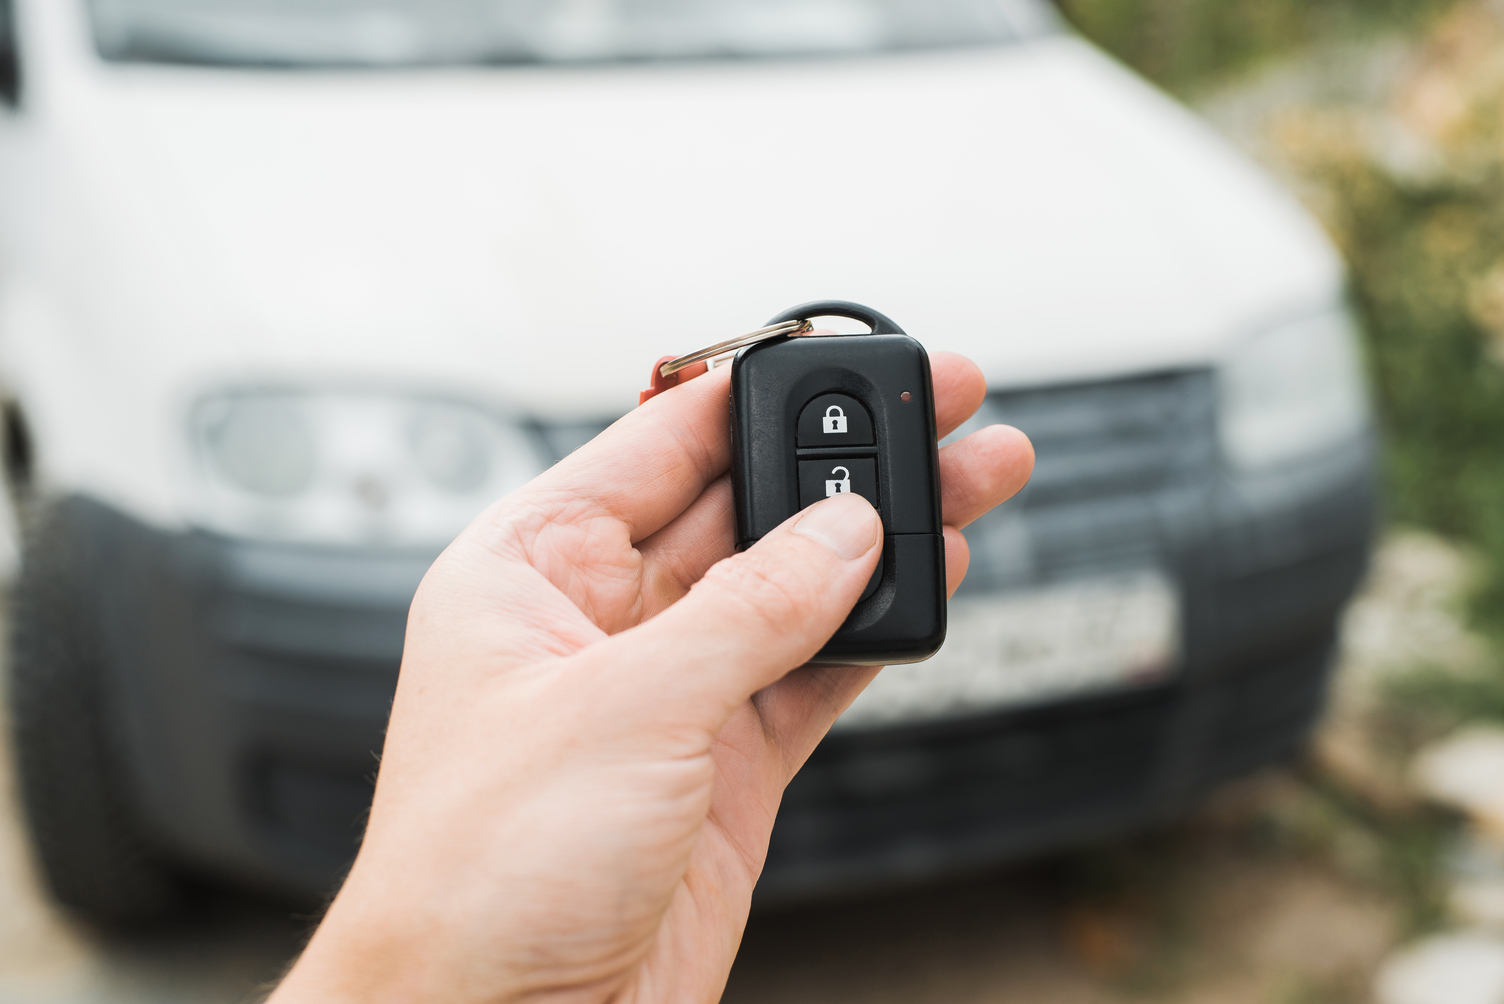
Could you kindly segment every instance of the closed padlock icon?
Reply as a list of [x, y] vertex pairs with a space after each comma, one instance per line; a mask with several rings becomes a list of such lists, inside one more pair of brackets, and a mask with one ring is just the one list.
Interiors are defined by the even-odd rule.
[[848, 430], [848, 421], [842, 408], [837, 405], [832, 405], [827, 410], [823, 419], [823, 433], [828, 434], [845, 434]]
[[825, 481], [827, 498], [839, 494], [851, 494], [850, 470], [843, 466], [837, 466], [830, 471], [833, 476], [838, 471], [844, 474], [844, 478]]

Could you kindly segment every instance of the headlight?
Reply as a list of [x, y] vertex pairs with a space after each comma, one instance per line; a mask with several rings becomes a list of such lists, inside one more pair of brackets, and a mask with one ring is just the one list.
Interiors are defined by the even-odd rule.
[[192, 411], [191, 428], [200, 493], [193, 517], [208, 528], [243, 536], [325, 543], [433, 546], [447, 542], [489, 503], [524, 484], [547, 465], [533, 439], [520, 426], [481, 407], [461, 401], [361, 392], [319, 392], [295, 390], [247, 390], [218, 394], [202, 400]]
[[1276, 327], [1239, 345], [1221, 368], [1219, 376], [1219, 429], [1223, 454], [1234, 467], [1246, 470], [1260, 469], [1323, 451], [1362, 434], [1369, 422], [1367, 396], [1360, 366], [1354, 320], [1344, 308], [1335, 307]]
[[452, 406], [432, 406], [423, 409], [414, 418], [411, 429], [410, 444], [414, 460], [433, 485], [455, 495], [473, 492], [490, 481], [492, 470], [492, 433], [481, 416], [469, 410]]
[[274, 497], [297, 495], [308, 487], [315, 469], [313, 440], [304, 411], [296, 400], [270, 398], [222, 399], [206, 405], [201, 414], [202, 436], [216, 473], [228, 482], [252, 494]]

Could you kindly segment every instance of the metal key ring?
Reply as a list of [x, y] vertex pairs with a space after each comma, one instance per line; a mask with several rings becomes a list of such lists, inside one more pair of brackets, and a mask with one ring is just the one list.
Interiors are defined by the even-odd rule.
[[812, 323], [808, 319], [795, 318], [782, 321], [746, 334], [716, 344], [689, 354], [678, 357], [663, 364], [659, 369], [660, 376], [666, 378], [690, 366], [713, 359], [744, 347], [775, 338], [803, 334], [813, 329]]
[[904, 334], [903, 330], [887, 316], [864, 306], [848, 301], [828, 300], [808, 303], [791, 309], [776, 317], [768, 326], [671, 360], [659, 368], [660, 377], [666, 378], [690, 366], [713, 359], [753, 344], [776, 338], [803, 334], [814, 329], [809, 318], [825, 316], [847, 317], [869, 325], [873, 334]]

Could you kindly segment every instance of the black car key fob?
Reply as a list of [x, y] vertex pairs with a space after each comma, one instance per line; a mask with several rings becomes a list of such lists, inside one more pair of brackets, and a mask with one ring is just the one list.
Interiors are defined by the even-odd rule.
[[880, 513], [885, 535], [881, 560], [870, 584], [844, 624], [818, 654], [815, 662], [880, 665], [921, 661], [933, 655], [945, 640], [947, 605], [935, 414], [929, 358], [923, 347], [883, 314], [851, 302], [829, 301], [802, 305], [774, 318], [770, 324], [828, 316], [852, 318], [870, 326], [872, 334], [782, 338], [742, 348], [734, 360], [731, 379], [732, 477], [738, 550], [746, 548], [804, 508], [836, 493], [853, 492], [865, 496]]

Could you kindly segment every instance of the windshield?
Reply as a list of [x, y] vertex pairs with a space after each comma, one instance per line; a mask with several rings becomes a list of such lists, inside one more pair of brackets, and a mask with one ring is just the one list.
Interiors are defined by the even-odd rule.
[[1003, 42], [1049, 29], [1054, 23], [1044, 0], [89, 0], [96, 45], [106, 59], [232, 65], [331, 67], [651, 60], [832, 54]]

